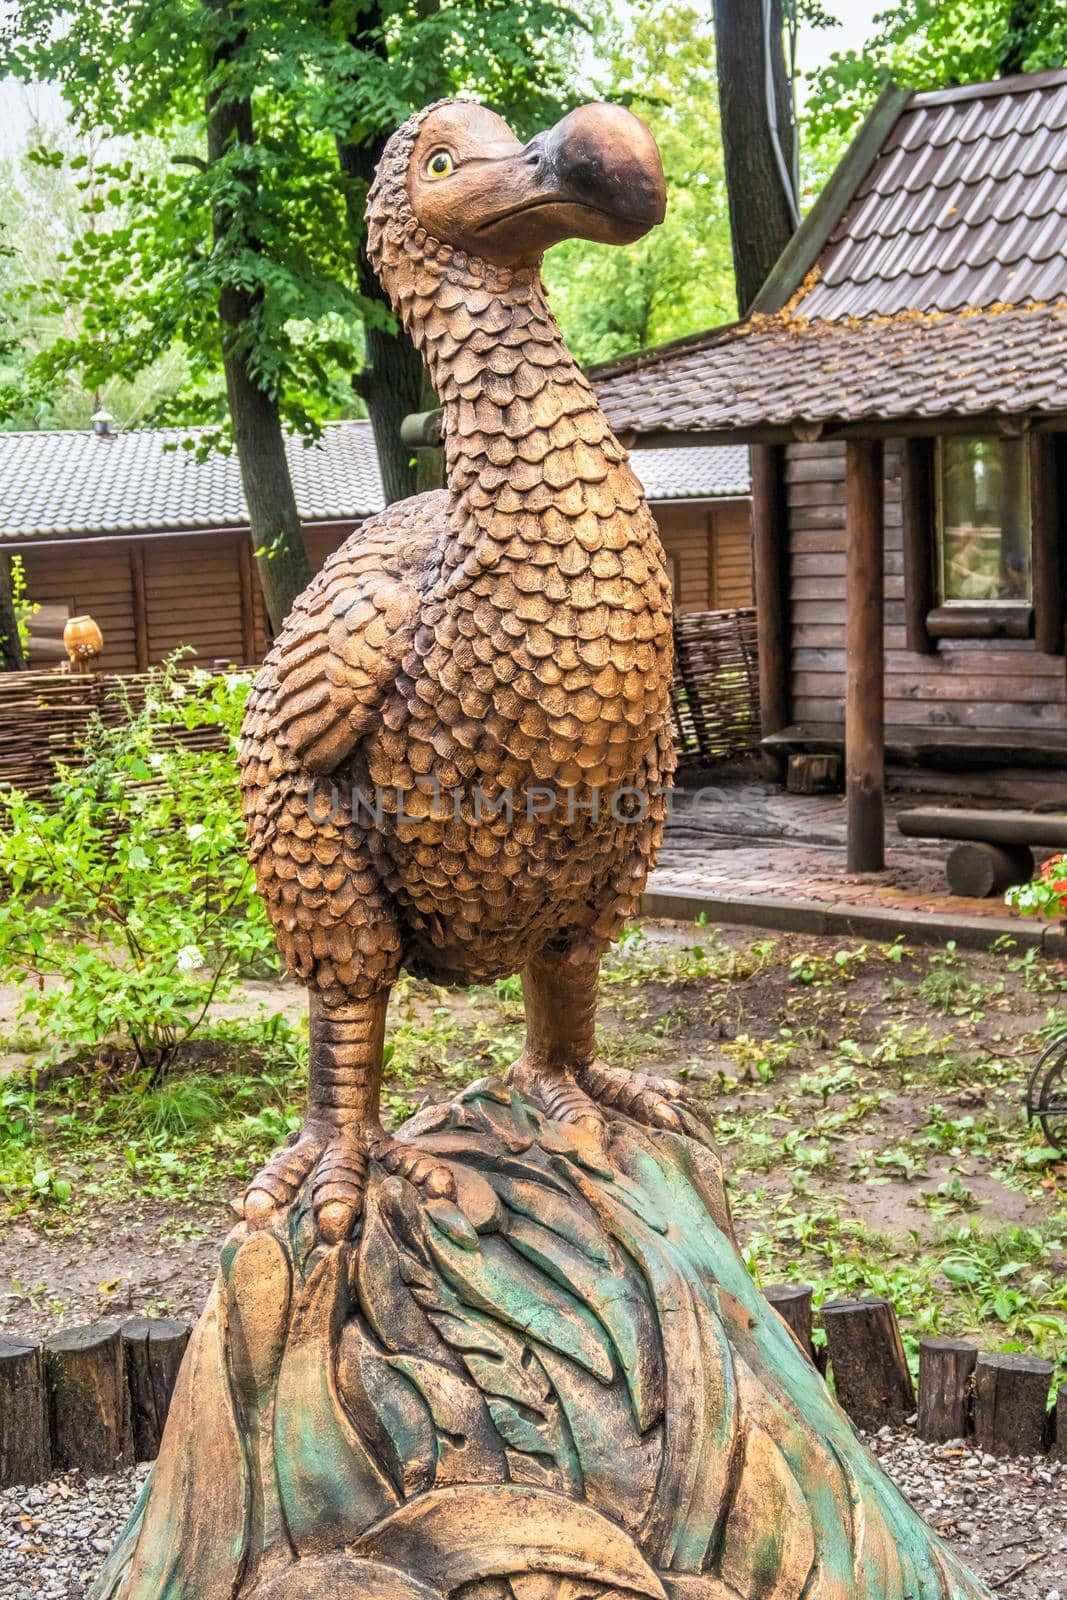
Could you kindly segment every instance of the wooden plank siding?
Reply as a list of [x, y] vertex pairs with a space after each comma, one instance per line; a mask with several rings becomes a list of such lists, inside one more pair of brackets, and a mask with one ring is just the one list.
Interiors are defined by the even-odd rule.
[[752, 554], [750, 505], [748, 501], [731, 502], [721, 505], [705, 502], [674, 503], [661, 501], [652, 506], [665, 552], [674, 559], [677, 582], [675, 601], [680, 610], [688, 612], [745, 608], [753, 604]]
[[[1039, 653], [1032, 640], [940, 640], [932, 654], [907, 649], [901, 484], [901, 448], [895, 441], [886, 448], [885, 533], [886, 652], [885, 657], [886, 719], [888, 725], [987, 729], [1002, 737], [1017, 734], [1020, 742], [1039, 744], [1045, 731], [1067, 729], [1064, 657]], [[788, 447], [786, 472], [789, 509], [789, 566], [792, 720], [797, 723], [843, 724], [845, 673], [845, 563], [844, 508], [845, 444], [794, 444]]]

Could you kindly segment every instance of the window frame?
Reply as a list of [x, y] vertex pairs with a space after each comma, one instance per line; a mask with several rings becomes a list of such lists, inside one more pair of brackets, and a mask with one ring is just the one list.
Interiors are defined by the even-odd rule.
[[[1008, 436], [983, 431], [949, 436], [939, 435], [935, 438], [933, 455], [934, 579], [935, 612], [966, 612], [980, 617], [984, 612], [1003, 624], [1002, 612], [1032, 613], [1034, 604], [1034, 562], [1033, 467], [1028, 435]], [[949, 597], [946, 592], [945, 571], [946, 559], [945, 522], [945, 452], [951, 436], [951, 441], [990, 440], [1001, 447], [1016, 446], [1019, 452], [1022, 471], [1024, 529], [1027, 548], [1030, 595], [1022, 597]], [[999, 537], [1004, 538], [1004, 523], [1002, 518]]]

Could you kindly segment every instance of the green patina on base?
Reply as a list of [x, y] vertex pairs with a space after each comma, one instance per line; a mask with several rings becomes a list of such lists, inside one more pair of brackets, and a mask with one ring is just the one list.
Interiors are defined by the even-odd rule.
[[190, 1345], [153, 1476], [94, 1588], [90, 1600], [634, 1600], [978, 1600], [988, 1592], [956, 1561], [876, 1465], [793, 1337], [750, 1280], [733, 1240], [717, 1155], [698, 1141], [616, 1120], [605, 1148], [545, 1118], [497, 1082], [484, 1081], [452, 1104], [420, 1114], [406, 1132], [454, 1164], [461, 1203], [423, 1202], [403, 1180], [373, 1174], [359, 1237], [344, 1245], [316, 1245], [304, 1199], [269, 1232], [234, 1231], [224, 1250], [219, 1280]]

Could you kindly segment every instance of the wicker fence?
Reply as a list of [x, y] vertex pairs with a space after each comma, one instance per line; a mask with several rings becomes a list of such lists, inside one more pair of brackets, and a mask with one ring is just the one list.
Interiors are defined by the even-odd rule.
[[[149, 675], [97, 675], [31, 671], [0, 674], [0, 785], [17, 787], [32, 795], [42, 796], [55, 784], [59, 766], [78, 763], [87, 723], [94, 712], [113, 725], [124, 717], [126, 705], [140, 706]], [[207, 728], [180, 732], [182, 742], [201, 749], [218, 742], [216, 730]]]
[[[691, 766], [709, 763], [756, 748], [759, 737], [758, 680], [754, 610], [680, 614], [675, 621], [677, 672], [671, 698], [680, 763]], [[95, 711], [112, 723], [123, 716], [124, 697], [137, 706], [147, 679], [142, 675], [78, 675], [32, 671], [0, 675], [0, 784], [18, 787], [33, 795], [45, 794], [55, 781], [58, 763], [76, 763], [87, 720]], [[210, 729], [182, 735], [192, 743], [207, 743], [214, 737]]]
[[757, 749], [760, 736], [756, 610], [748, 608], [741, 610], [682, 613], [675, 618], [676, 673], [672, 695], [676, 742], [682, 766], [706, 765]]

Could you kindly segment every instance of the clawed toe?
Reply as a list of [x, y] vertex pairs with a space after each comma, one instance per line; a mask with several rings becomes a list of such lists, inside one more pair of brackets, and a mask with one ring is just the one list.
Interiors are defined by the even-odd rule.
[[682, 1087], [671, 1080], [614, 1068], [599, 1060], [589, 1064], [578, 1073], [578, 1082], [582, 1090], [604, 1107], [620, 1112], [636, 1121], [680, 1133], [688, 1132], [689, 1115], [681, 1101]]
[[449, 1168], [430, 1154], [383, 1133], [370, 1144], [370, 1154], [373, 1160], [389, 1173], [404, 1178], [421, 1190], [427, 1199], [442, 1199], [454, 1201], [457, 1193], [455, 1178]]
[[243, 1201], [243, 1215], [250, 1228], [266, 1227], [277, 1212], [292, 1203], [314, 1168], [327, 1144], [327, 1135], [318, 1129], [306, 1128], [296, 1139], [289, 1142], [273, 1155], [260, 1170], [246, 1189]]

